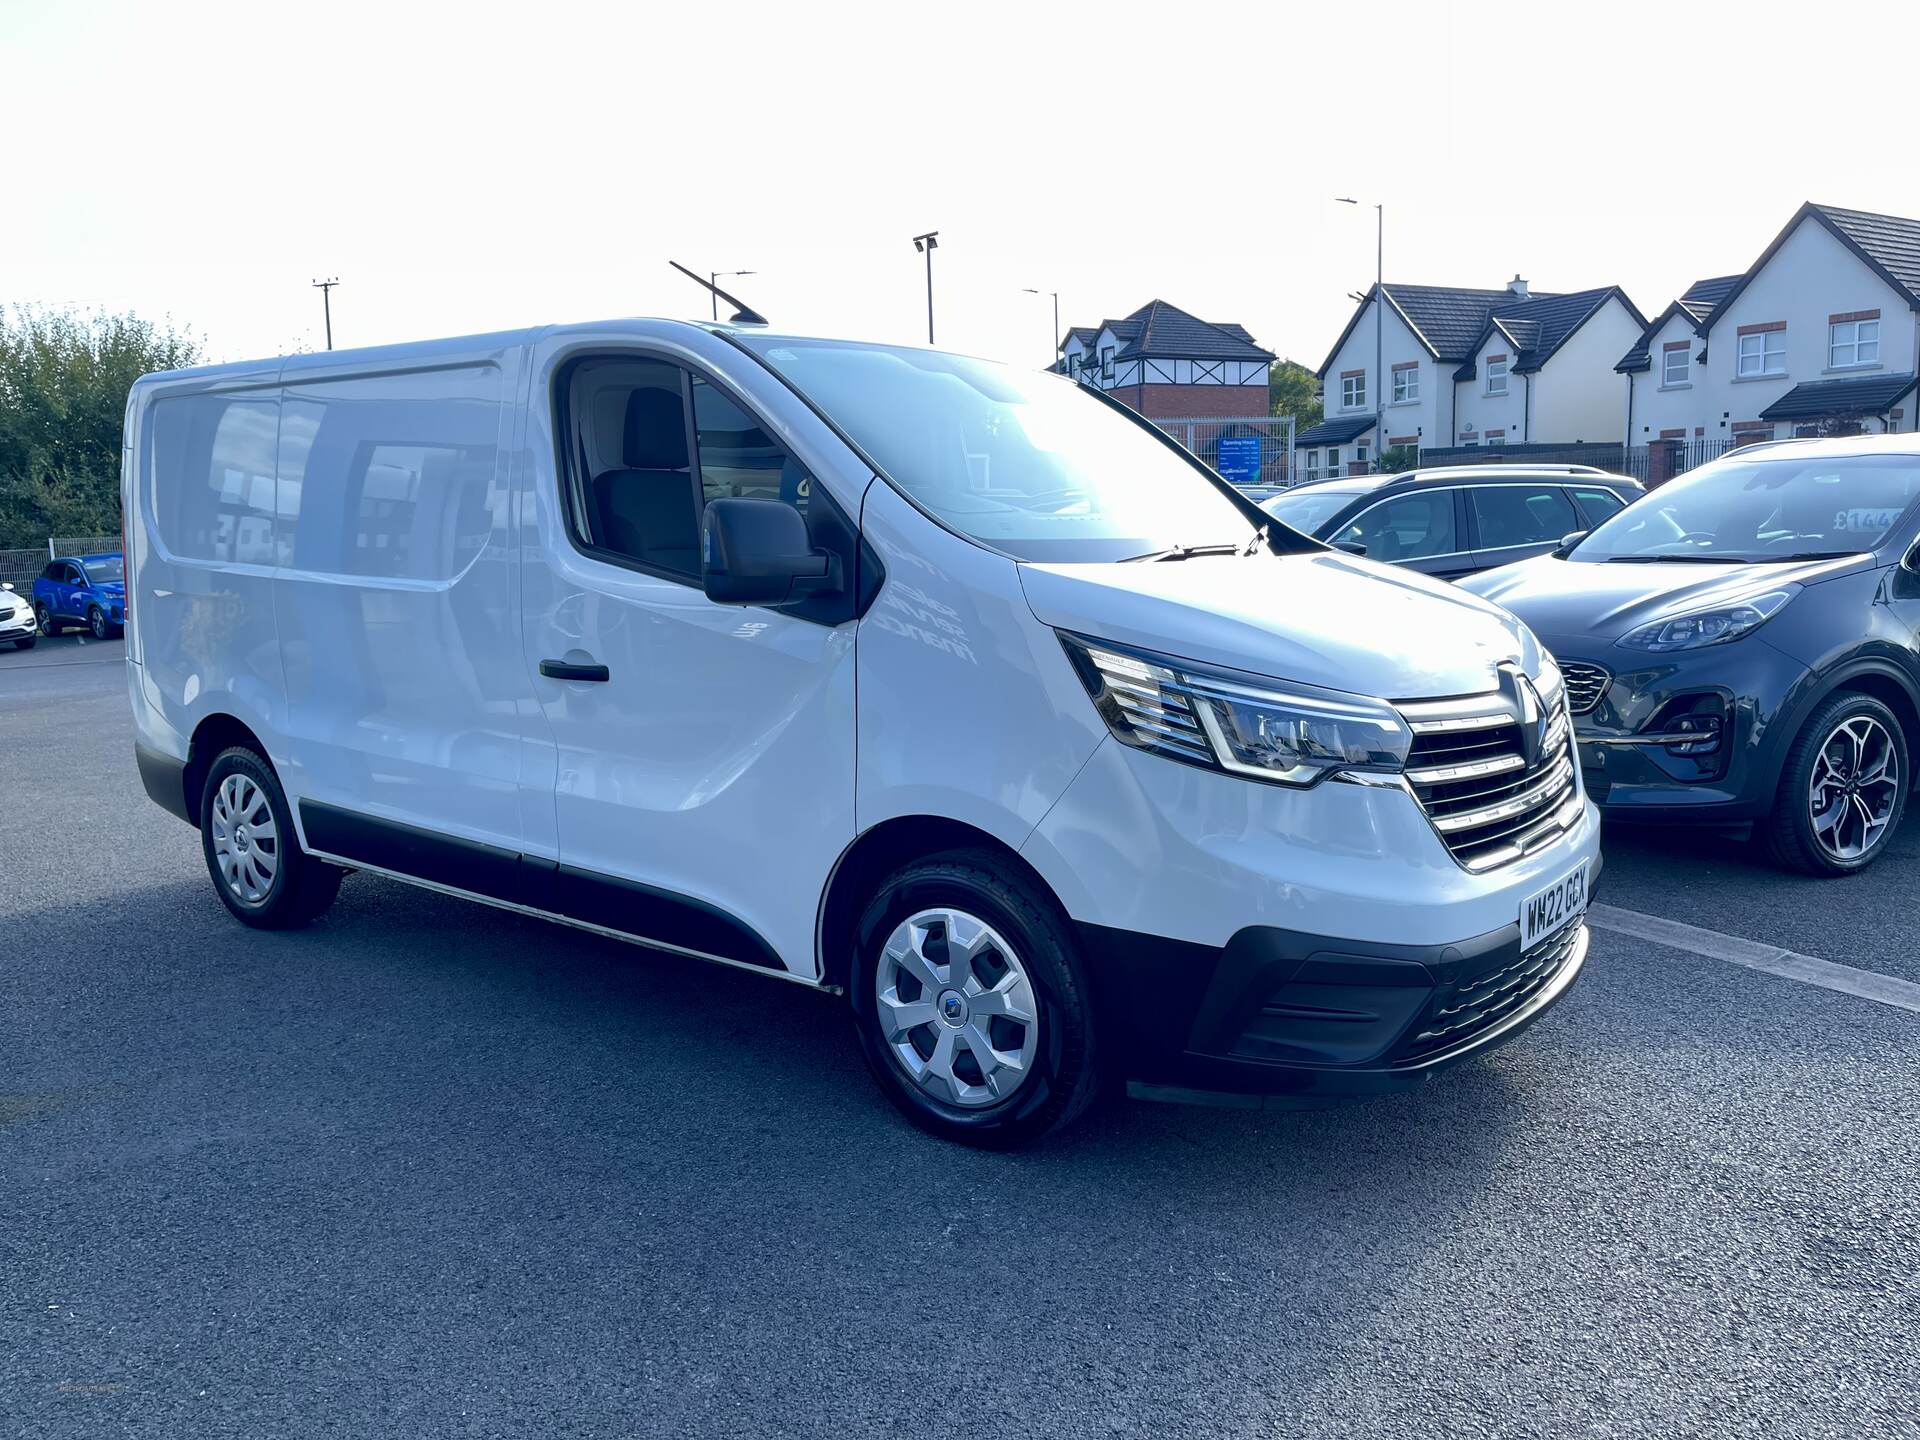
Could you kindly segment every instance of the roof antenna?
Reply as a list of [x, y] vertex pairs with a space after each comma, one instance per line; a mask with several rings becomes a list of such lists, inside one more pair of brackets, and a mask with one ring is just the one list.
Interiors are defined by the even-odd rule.
[[669, 260], [670, 265], [719, 298], [727, 301], [729, 305], [736, 307], [736, 312], [730, 318], [730, 323], [764, 325], [769, 323], [762, 315], [703, 276], [674, 261]]

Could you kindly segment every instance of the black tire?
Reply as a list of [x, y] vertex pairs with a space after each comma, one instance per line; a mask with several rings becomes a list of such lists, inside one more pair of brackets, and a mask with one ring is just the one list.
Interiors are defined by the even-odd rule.
[[[303, 927], [322, 914], [335, 899], [345, 871], [309, 856], [299, 847], [286, 797], [266, 759], [250, 748], [236, 746], [219, 753], [210, 768], [200, 801], [200, 826], [205, 860], [217, 894], [236, 919], [254, 928], [280, 930]], [[261, 795], [273, 821], [273, 872], [262, 893], [250, 900], [238, 882], [229, 879], [216, 848], [217, 798], [231, 777], [239, 777]], [[235, 788], [245, 792], [245, 783]]]
[[[897, 870], [882, 883], [857, 924], [851, 989], [856, 1027], [864, 1059], [889, 1099], [914, 1123], [937, 1136], [984, 1148], [1007, 1149], [1026, 1144], [1070, 1124], [1100, 1093], [1093, 1004], [1083, 961], [1069, 921], [1051, 896], [997, 856], [983, 851], [962, 851], [929, 858]], [[968, 1108], [937, 1097], [911, 1077], [882, 1029], [877, 985], [885, 946], [895, 929], [918, 912], [947, 908], [967, 913], [1001, 935], [1016, 955], [1034, 996], [1037, 1034], [1030, 1066], [1006, 1099]], [[1005, 964], [997, 959], [981, 960], [982, 965]], [[938, 1021], [921, 1028], [932, 1033]]]
[[34, 607], [37, 623], [41, 633], [50, 637], [57, 635], [60, 627], [59, 622], [44, 601], [36, 601]]
[[[1864, 694], [1843, 691], [1816, 708], [1788, 750], [1772, 810], [1763, 827], [1772, 857], [1785, 868], [1816, 876], [1831, 877], [1857, 873], [1877, 860], [1900, 825], [1912, 780], [1908, 738], [1897, 715], [1881, 701]], [[1897, 768], [1889, 818], [1873, 840], [1858, 856], [1842, 857], [1820, 838], [1812, 812], [1810, 789], [1822, 747], [1841, 725], [1860, 720], [1873, 721], [1890, 739]]]
[[97, 605], [89, 606], [87, 618], [88, 629], [96, 640], [104, 640], [111, 637], [112, 627], [103, 608]]

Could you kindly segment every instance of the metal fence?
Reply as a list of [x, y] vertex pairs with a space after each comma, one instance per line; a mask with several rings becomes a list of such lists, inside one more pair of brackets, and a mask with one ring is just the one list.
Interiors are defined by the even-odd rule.
[[121, 540], [118, 535], [78, 537], [51, 537], [45, 546], [19, 549], [0, 549], [0, 581], [11, 582], [19, 593], [25, 594], [30, 591], [32, 581], [42, 572], [50, 559], [62, 556], [120, 552]]
[[1534, 444], [1426, 449], [1420, 453], [1421, 466], [1516, 464], [1584, 465], [1632, 477], [1650, 489], [1730, 451], [1736, 442], [1710, 439], [1680, 440], [1675, 439], [1634, 446], [1611, 443], [1590, 443], [1566, 445]]
[[1292, 466], [1295, 425], [1292, 417], [1267, 415], [1237, 418], [1152, 419], [1158, 427], [1225, 478], [1246, 488], [1284, 487], [1294, 482]]

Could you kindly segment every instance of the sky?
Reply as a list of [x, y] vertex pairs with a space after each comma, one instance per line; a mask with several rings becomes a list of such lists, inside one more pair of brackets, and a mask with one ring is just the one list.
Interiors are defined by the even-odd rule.
[[323, 346], [319, 278], [334, 276], [334, 340], [340, 347], [624, 315], [705, 316], [709, 297], [667, 266], [758, 272], [726, 284], [784, 329], [902, 341], [926, 339], [926, 272], [911, 237], [934, 229], [935, 338], [942, 346], [1039, 366], [1052, 358], [1052, 298], [1059, 290], [1061, 325], [1094, 323], [1160, 298], [1208, 319], [1242, 322], [1267, 348], [1318, 367], [1375, 270], [1374, 202], [1383, 203], [1388, 281], [1497, 287], [1521, 273], [1537, 292], [1619, 283], [1650, 318], [1695, 278], [1743, 270], [1806, 199], [1920, 217], [1920, 113], [1906, 71], [1920, 37], [1920, 5], [1852, 3], [1817, 12], [1765, 3], [1451, 4], [1001, 4], [517, 3], [143, 4], [0, 0], [0, 132], [9, 137], [0, 220], [0, 303], [130, 310], [193, 330], [216, 361]]

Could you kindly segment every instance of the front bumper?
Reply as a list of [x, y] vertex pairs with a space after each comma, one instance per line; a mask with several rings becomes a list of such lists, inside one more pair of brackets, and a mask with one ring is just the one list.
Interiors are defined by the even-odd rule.
[[[1594, 657], [1592, 642], [1570, 637], [1540, 638], [1563, 665], [1597, 664], [1611, 672], [1605, 690], [1592, 712], [1575, 717], [1574, 734], [1586, 791], [1609, 820], [1669, 823], [1738, 824], [1760, 817], [1771, 808], [1779, 771], [1783, 716], [1791, 714], [1810, 677], [1806, 666], [1755, 636], [1730, 645], [1661, 656], [1636, 656], [1612, 647]], [[1660, 743], [1657, 737], [1672, 736], [1689, 712], [1717, 710], [1723, 719], [1718, 746], [1709, 753], [1690, 753], [1684, 742]]]
[[1496, 1048], [1525, 1030], [1569, 990], [1583, 970], [1590, 940], [1586, 925], [1576, 922], [1523, 953], [1517, 924], [1454, 946], [1387, 947], [1262, 928], [1244, 930], [1207, 964], [1175, 943], [1098, 932], [1084, 937], [1097, 955], [1124, 956], [1125, 971], [1103, 1019], [1122, 1036], [1130, 1093], [1142, 1098], [1229, 1104], [1298, 1103], [1348, 1099], [1415, 1088], [1434, 1072]]

